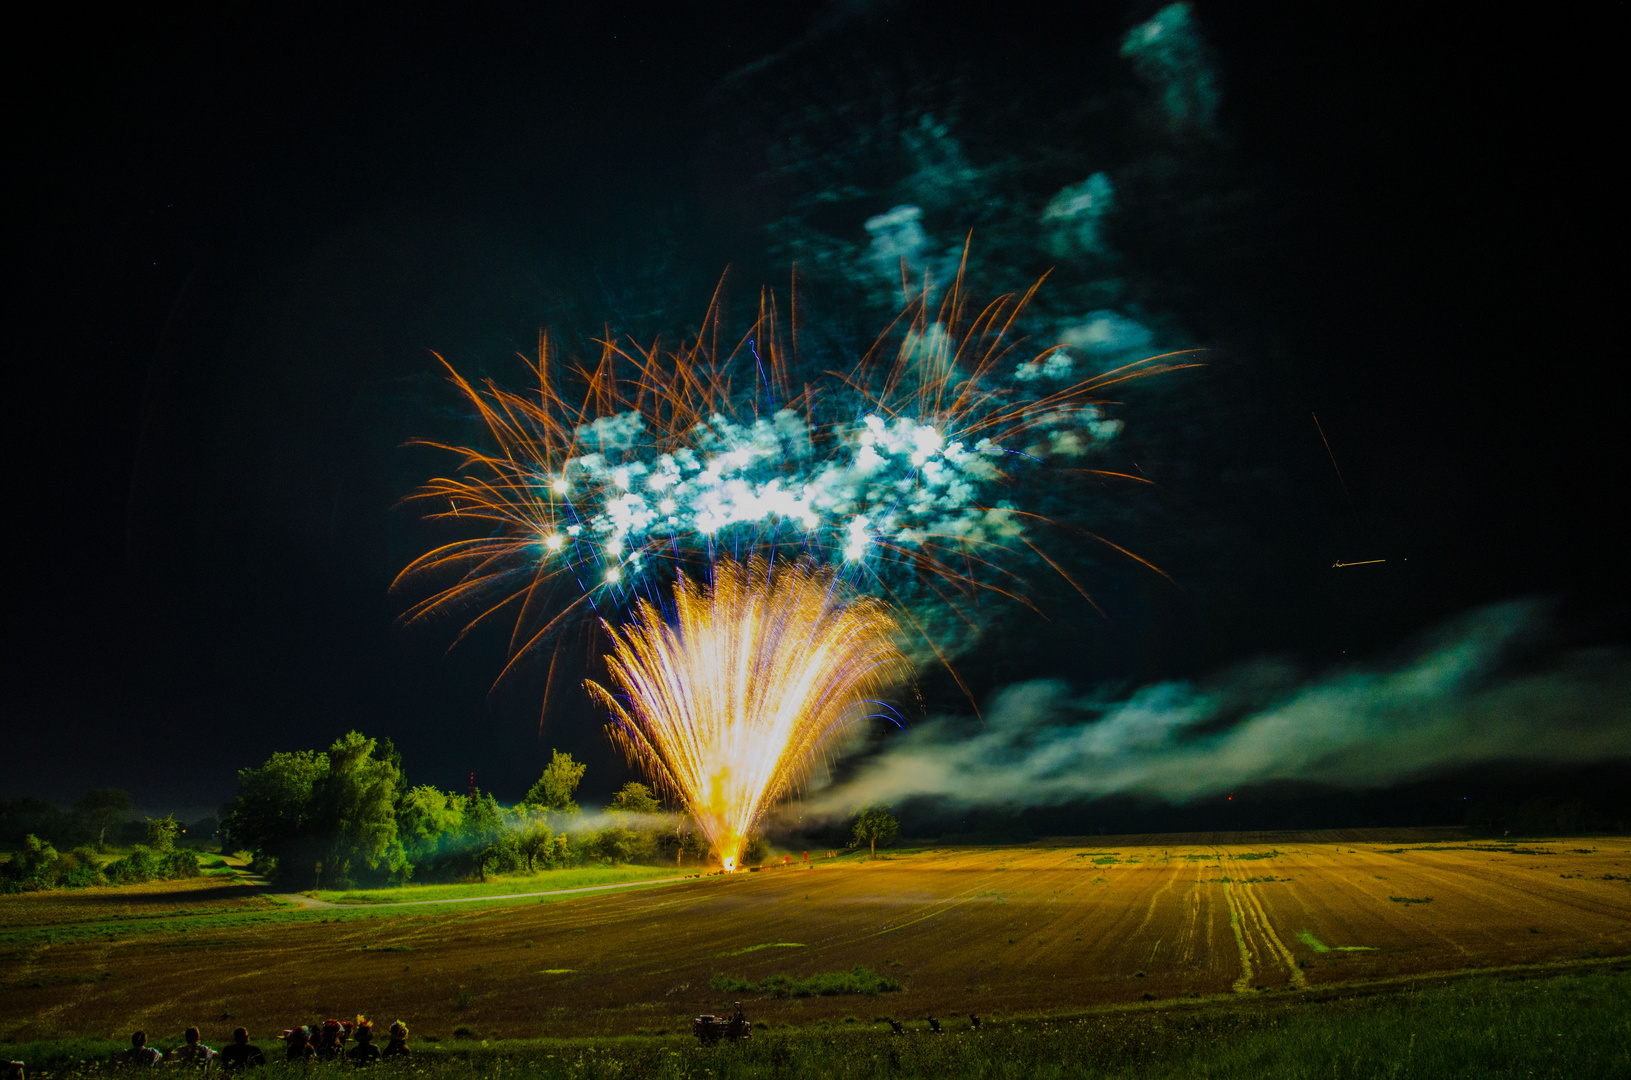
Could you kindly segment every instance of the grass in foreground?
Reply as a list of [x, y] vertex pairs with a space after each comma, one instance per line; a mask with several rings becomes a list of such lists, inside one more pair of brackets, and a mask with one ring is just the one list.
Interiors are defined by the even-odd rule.
[[325, 890], [313, 894], [319, 899], [338, 904], [366, 904], [467, 899], [587, 887], [701, 874], [705, 871], [695, 867], [678, 870], [671, 866], [621, 866], [544, 871], [533, 875], [507, 876], [480, 883], [420, 884], [362, 890], [331, 891]]
[[[976, 1033], [960, 1018], [943, 1037], [928, 1034], [919, 1021], [905, 1037], [891, 1036], [878, 1022], [768, 1030], [746, 1044], [701, 1048], [686, 1036], [577, 1040], [417, 1042], [411, 1075], [436, 1080], [511, 1078], [518, 1080], [743, 1080], [803, 1076], [867, 1080], [873, 1078], [966, 1077], [984, 1080], [1079, 1077], [1335, 1080], [1381, 1077], [1465, 1078], [1631, 1076], [1631, 966], [1539, 979], [1477, 978], [1417, 992], [1324, 1001], [1289, 999], [1270, 1004], [1229, 1002], [1200, 1007], [1104, 1012], [1080, 1018], [989, 1021]], [[120, 1043], [82, 1040], [0, 1047], [0, 1054], [27, 1060], [36, 1078], [93, 1076]], [[265, 1080], [341, 1076], [336, 1067], [295, 1068], [276, 1062], [255, 1074]], [[261, 1038], [263, 1049], [281, 1050], [277, 1043]]]

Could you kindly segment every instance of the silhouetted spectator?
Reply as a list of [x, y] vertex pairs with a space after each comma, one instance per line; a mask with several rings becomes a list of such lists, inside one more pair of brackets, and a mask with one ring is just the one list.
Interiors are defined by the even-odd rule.
[[216, 1057], [216, 1053], [200, 1042], [200, 1030], [196, 1027], [190, 1027], [184, 1030], [184, 1043], [164, 1054], [164, 1060], [205, 1067]]
[[323, 1023], [316, 1049], [317, 1055], [324, 1060], [338, 1060], [343, 1057], [345, 1044], [349, 1037], [351, 1025], [342, 1023], [334, 1019], [329, 1019]]
[[973, 1029], [978, 1030], [981, 1025], [981, 1021], [978, 1015], [970, 1013], [969, 1017]]
[[115, 1064], [126, 1065], [151, 1066], [156, 1065], [162, 1057], [158, 1051], [146, 1045], [147, 1037], [145, 1031], [135, 1031], [131, 1038], [132, 1047], [116, 1054], [113, 1060]]
[[885, 1018], [890, 1025], [895, 1035], [903, 1035], [906, 1031], [901, 1023], [890, 1018]]
[[4, 1063], [4, 1080], [26, 1080], [25, 1075], [25, 1061], [9, 1060]]
[[245, 1027], [237, 1027], [232, 1034], [233, 1043], [222, 1050], [218, 1056], [224, 1071], [230, 1071], [262, 1065], [266, 1063], [265, 1055], [260, 1049], [249, 1042], [249, 1036]]
[[392, 1024], [389, 1030], [390, 1039], [382, 1054], [384, 1059], [406, 1058], [411, 1053], [406, 1043], [409, 1028], [400, 1019]]
[[309, 1029], [303, 1025], [292, 1029], [285, 1035], [286, 1051], [286, 1060], [294, 1062], [305, 1062], [310, 1060], [315, 1056], [316, 1051], [311, 1042], [311, 1037]]
[[938, 1034], [943, 1034], [942, 1029], [937, 1018], [933, 1016], [928, 1016], [927, 1020], [933, 1033]]
[[355, 1066], [364, 1066], [372, 1064], [380, 1059], [382, 1053], [372, 1040], [372, 1023], [360, 1019], [355, 1029], [356, 1044], [347, 1055]]

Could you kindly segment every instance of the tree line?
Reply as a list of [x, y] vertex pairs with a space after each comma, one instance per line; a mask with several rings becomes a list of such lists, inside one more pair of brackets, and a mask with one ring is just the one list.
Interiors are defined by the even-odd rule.
[[[220, 820], [207, 819], [186, 830], [172, 817], [142, 822], [125, 821], [133, 806], [129, 793], [111, 789], [90, 792], [66, 813], [36, 799], [0, 803], [0, 836], [16, 849], [10, 860], [0, 864], [0, 891], [131, 883], [199, 874], [197, 854], [176, 843], [183, 834], [219, 834], [222, 852], [249, 852], [252, 869], [286, 888], [313, 889], [463, 880], [587, 865], [701, 861], [718, 856], [687, 815], [667, 813], [647, 785], [630, 781], [613, 798], [605, 816], [586, 821], [574, 797], [587, 767], [558, 749], [524, 797], [511, 807], [475, 787], [463, 793], [407, 783], [400, 755], [389, 739], [373, 739], [352, 730], [324, 750], [276, 751], [263, 764], [238, 770], [238, 794], [221, 809]], [[888, 845], [899, 827], [886, 808], [872, 808], [856, 819], [850, 847]], [[742, 856], [744, 866], [761, 862], [770, 852], [764, 836], [753, 836]], [[124, 858], [100, 865], [110, 841], [140, 841]]]
[[[708, 845], [683, 815], [665, 815], [658, 799], [643, 783], [629, 782], [613, 797], [606, 820], [588, 828], [574, 797], [587, 767], [557, 749], [535, 784], [515, 806], [504, 806], [490, 793], [473, 788], [463, 794], [406, 782], [400, 756], [389, 739], [372, 739], [353, 730], [324, 751], [278, 752], [261, 765], [238, 771], [239, 794], [222, 809], [222, 850], [250, 852], [253, 869], [290, 888], [340, 888], [424, 881], [448, 881], [603, 863], [615, 865], [708, 856]], [[768, 849], [760, 839], [758, 856]]]

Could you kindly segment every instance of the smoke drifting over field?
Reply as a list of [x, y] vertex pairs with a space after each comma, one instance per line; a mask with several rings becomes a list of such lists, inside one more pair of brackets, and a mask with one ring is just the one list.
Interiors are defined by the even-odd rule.
[[1120, 700], [1073, 696], [1060, 682], [1038, 681], [1011, 686], [996, 698], [981, 727], [967, 718], [938, 718], [917, 726], [845, 782], [815, 796], [805, 810], [840, 812], [854, 807], [924, 796], [970, 805], [1046, 806], [1119, 793], [1141, 793], [1181, 802], [1258, 782], [1303, 781], [1358, 788], [1384, 786], [1435, 770], [1506, 759], [1573, 763], [1631, 755], [1631, 659], [1616, 651], [1581, 651], [1517, 670], [1517, 655], [1544, 633], [1540, 604], [1512, 603], [1477, 610], [1436, 631], [1406, 659], [1387, 668], [1344, 668], [1310, 680], [1284, 664], [1264, 662], [1237, 670], [1210, 684], [1164, 683], [1148, 686]]

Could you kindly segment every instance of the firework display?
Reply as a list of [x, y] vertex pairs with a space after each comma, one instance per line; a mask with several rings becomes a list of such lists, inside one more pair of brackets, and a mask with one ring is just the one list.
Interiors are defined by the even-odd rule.
[[643, 599], [624, 628], [608, 627], [614, 648], [606, 663], [621, 696], [591, 682], [590, 689], [613, 715], [612, 736], [659, 787], [682, 804], [709, 840], [727, 872], [734, 869], [745, 842], [767, 809], [792, 785], [845, 723], [869, 712], [868, 696], [884, 690], [902, 675], [905, 663], [894, 643], [898, 627], [885, 606], [871, 597], [844, 598], [831, 570], [753, 558], [745, 564], [726, 558], [715, 564], [711, 583], [697, 583], [682, 573], [674, 587], [672, 615]]
[[1081, 460], [1120, 429], [1095, 394], [1116, 382], [1181, 366], [1172, 354], [1080, 377], [1067, 347], [1025, 353], [1015, 324], [1035, 290], [971, 310], [958, 277], [936, 303], [929, 285], [867, 353], [843, 371], [811, 372], [779, 325], [774, 297], [765, 294], [749, 332], [722, 347], [718, 298], [696, 339], [669, 351], [604, 342], [598, 363], [561, 369], [542, 336], [528, 395], [450, 374], [496, 444], [493, 450], [429, 443], [462, 456], [460, 475], [434, 479], [414, 495], [434, 517], [480, 527], [486, 535], [457, 539], [414, 560], [397, 581], [451, 575], [404, 616], [410, 622], [448, 611], [466, 616], [465, 633], [493, 618], [513, 619], [507, 673], [536, 648], [575, 626], [603, 626], [614, 647], [606, 662], [616, 691], [588, 684], [612, 715], [611, 733], [633, 762], [694, 817], [729, 871], [765, 810], [812, 764], [823, 745], [907, 667], [898, 639], [904, 629], [957, 674], [919, 612], [934, 602], [952, 608], [984, 588], [1025, 600], [1015, 552], [1028, 550], [1086, 595], [1031, 536], [1041, 514], [1017, 503], [1015, 473], [1027, 468], [1126, 476], [1083, 467]]
[[[428, 552], [403, 570], [397, 583], [436, 578], [441, 586], [407, 612], [409, 622], [451, 610], [468, 617], [467, 631], [491, 618], [513, 619], [511, 663], [583, 616], [607, 618], [687, 565], [702, 568], [723, 554], [792, 557], [835, 568], [848, 584], [899, 603], [903, 588], [947, 602], [982, 588], [1016, 594], [1024, 585], [1008, 554], [1024, 548], [1065, 573], [1033, 540], [1034, 509], [1016, 505], [1005, 490], [1016, 468], [1049, 461], [1071, 471], [1139, 479], [1082, 466], [1082, 459], [1120, 429], [1094, 395], [1114, 383], [1182, 366], [1171, 354], [1079, 378], [1068, 348], [1025, 354], [1015, 324], [1032, 292], [970, 311], [959, 278], [936, 304], [925, 290], [870, 351], [845, 371], [808, 372], [780, 330], [774, 298], [764, 298], [752, 327], [732, 345], [721, 346], [717, 303], [696, 339], [668, 352], [605, 342], [598, 364], [562, 370], [541, 339], [531, 394], [470, 382], [450, 368], [453, 381], [479, 415], [496, 449], [429, 443], [460, 455], [462, 474], [432, 480], [413, 496], [435, 517], [482, 526], [486, 535], [462, 538]], [[934, 644], [906, 611], [913, 632]]]

